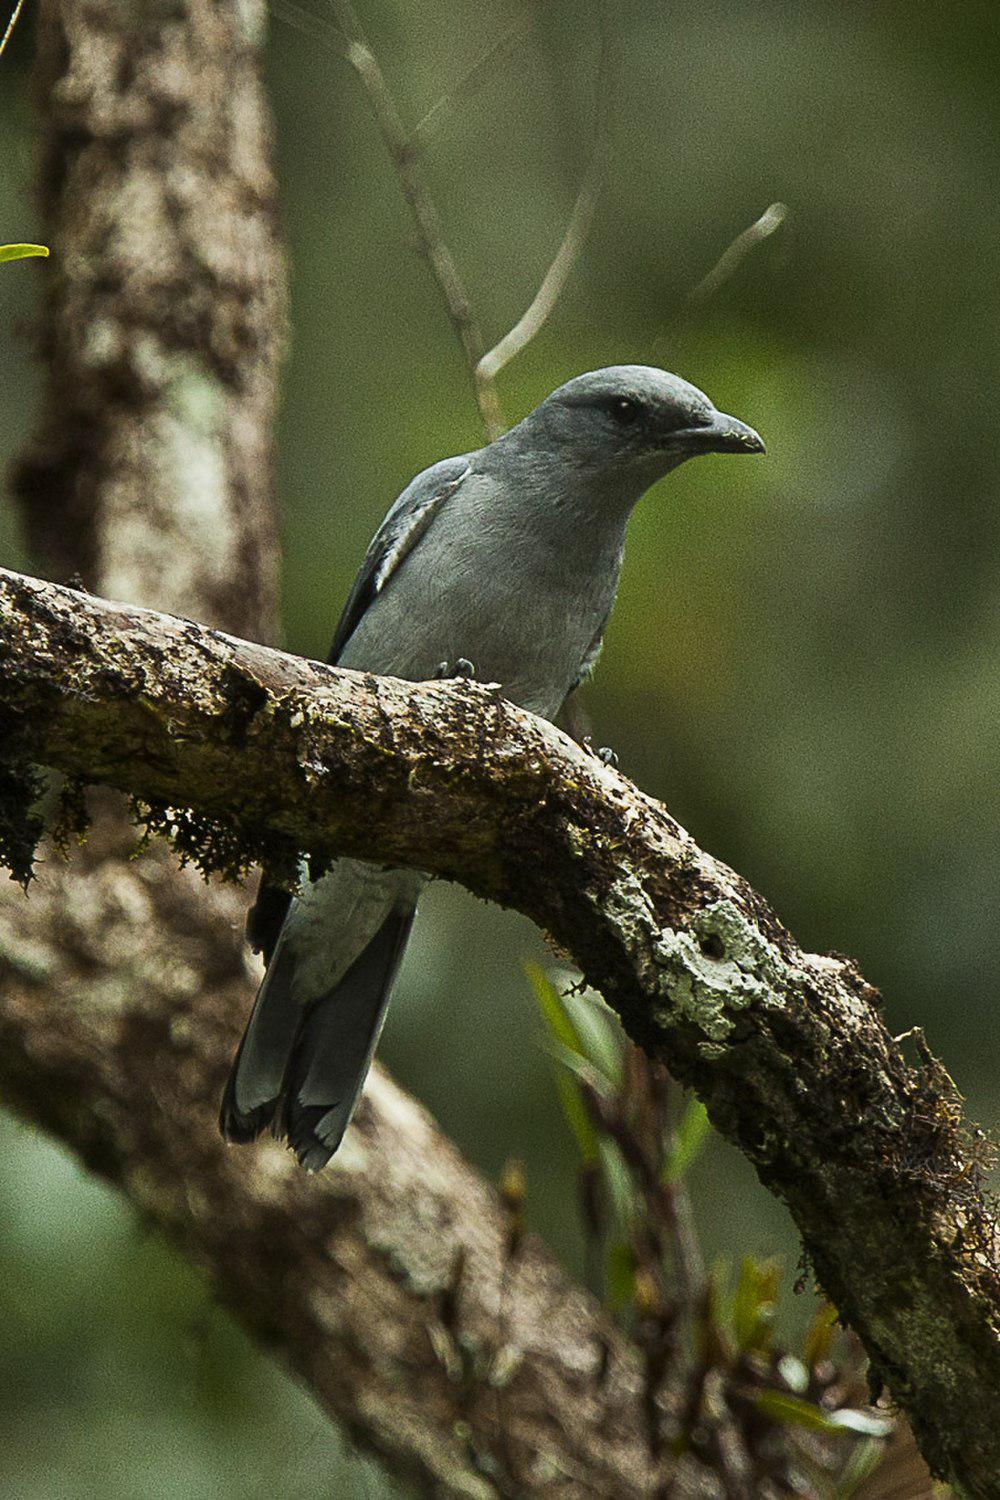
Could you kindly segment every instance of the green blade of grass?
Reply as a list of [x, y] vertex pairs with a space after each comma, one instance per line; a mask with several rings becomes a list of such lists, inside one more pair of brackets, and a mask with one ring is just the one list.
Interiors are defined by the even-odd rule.
[[830, 1302], [824, 1301], [816, 1311], [804, 1342], [802, 1357], [805, 1363], [810, 1369], [829, 1358], [838, 1319], [837, 1311]]
[[638, 1206], [633, 1183], [628, 1169], [615, 1142], [605, 1135], [598, 1137], [598, 1146], [602, 1175], [607, 1191], [611, 1215], [618, 1230], [624, 1235], [635, 1222]]
[[625, 1241], [615, 1240], [608, 1248], [605, 1264], [605, 1277], [607, 1304], [612, 1311], [619, 1312], [631, 1303], [634, 1294], [635, 1282], [635, 1257], [631, 1246]]
[[693, 1095], [687, 1103], [662, 1169], [662, 1181], [668, 1185], [684, 1177], [698, 1154], [710, 1129], [710, 1123], [704, 1105]]
[[601, 1074], [579, 1053], [551, 1039], [548, 1044], [548, 1052], [559, 1063], [585, 1088], [602, 1098], [607, 1099], [611, 1097], [613, 1091], [607, 1079]]
[[858, 1444], [848, 1459], [834, 1492], [833, 1500], [850, 1500], [865, 1481], [875, 1473], [886, 1454], [886, 1444], [880, 1439], [868, 1438]]
[[744, 1257], [732, 1301], [732, 1325], [738, 1348], [742, 1351], [765, 1350], [771, 1342], [780, 1272], [774, 1261], [759, 1261], [752, 1257]]
[[581, 1047], [592, 1064], [616, 1089], [621, 1086], [624, 1039], [617, 1019], [599, 995], [592, 993], [570, 994], [564, 997], [563, 1005], [577, 1033]]
[[0, 262], [10, 261], [32, 257], [48, 257], [49, 251], [48, 246], [26, 243], [0, 245]]
[[814, 1403], [795, 1395], [774, 1390], [764, 1390], [754, 1397], [753, 1404], [758, 1411], [772, 1420], [785, 1425], [799, 1426], [829, 1435], [850, 1433], [871, 1438], [887, 1436], [894, 1426], [892, 1420], [877, 1413], [845, 1408], [834, 1411], [825, 1411]]
[[[580, 1058], [586, 1064], [587, 1059], [578, 1034], [558, 992], [539, 965], [527, 964], [526, 971], [544, 1021], [558, 1050]], [[565, 1063], [555, 1062], [556, 1085], [565, 1117], [575, 1139], [583, 1162], [587, 1166], [594, 1166], [599, 1160], [598, 1138], [590, 1119], [579, 1084]]]

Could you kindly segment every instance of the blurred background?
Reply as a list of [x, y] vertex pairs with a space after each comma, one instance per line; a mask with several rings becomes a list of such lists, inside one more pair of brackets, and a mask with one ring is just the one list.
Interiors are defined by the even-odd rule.
[[[749, 465], [704, 458], [664, 482], [635, 513], [618, 606], [587, 699], [597, 742], [617, 748], [623, 769], [766, 895], [805, 945], [851, 953], [884, 994], [891, 1027], [921, 1025], [983, 1125], [1000, 1119], [998, 840], [1000, 833], [1000, 403], [1000, 12], [984, 3], [946, 10], [928, 0], [815, 0], [807, 6], [764, 0], [636, 0], [619, 9], [627, 65], [613, 167], [585, 256], [547, 329], [500, 380], [511, 421], [571, 374], [609, 362], [653, 362], [680, 372], [765, 435], [769, 458]], [[0, 1492], [18, 1496], [379, 1496], [388, 1481], [350, 1453], [304, 1397], [214, 1308], [198, 1278], [58, 1149], [4, 1116], [0, 1121]], [[400, 487], [422, 466], [482, 441], [468, 380], [359, 83], [342, 61], [276, 15], [266, 50], [292, 274], [293, 343], [279, 433], [278, 481], [284, 518], [284, 644], [320, 657], [368, 539]], [[546, 954], [529, 924], [439, 885], [425, 901], [387, 1025], [381, 1056], [489, 1175], [513, 1154], [527, 1161], [529, 1219], [574, 1269], [581, 1266], [574, 1146], [561, 1116], [524, 961]], [[443, 121], [427, 149], [444, 225], [491, 343], [521, 314], [559, 241], [586, 156], [598, 45], [592, 13], [571, 0], [549, 0], [483, 89]], [[365, 0], [362, 16], [408, 122], [416, 120], [520, 10], [496, 0]], [[692, 1176], [696, 1216], [708, 1255], [778, 1254], [793, 1280], [799, 1248], [785, 1215], [733, 1151], [713, 1138]], [[30, 4], [0, 86], [0, 240], [33, 239]], [[29, 340], [39, 280], [28, 262], [0, 276], [0, 462], [16, 455], [30, 424], [38, 375]], [[731, 240], [776, 199], [790, 205], [790, 219], [705, 306], [685, 299]], [[9, 507], [0, 518], [0, 561], [29, 567]], [[791, 1330], [809, 1318], [815, 1298], [788, 1292], [781, 1314]]]

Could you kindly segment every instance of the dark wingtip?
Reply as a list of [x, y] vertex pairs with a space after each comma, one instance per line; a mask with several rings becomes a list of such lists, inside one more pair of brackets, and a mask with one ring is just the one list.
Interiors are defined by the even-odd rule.
[[[291, 1099], [286, 1105], [285, 1115], [280, 1126], [280, 1133], [284, 1135], [302, 1167], [312, 1173], [325, 1167], [339, 1147], [346, 1129], [346, 1121], [336, 1125], [331, 1118], [338, 1108], [337, 1104], [310, 1106], [297, 1105]], [[328, 1126], [324, 1130], [324, 1120]]]
[[277, 1107], [277, 1100], [268, 1102], [247, 1113], [240, 1111], [235, 1102], [234, 1073], [227, 1082], [221, 1105], [219, 1117], [219, 1130], [224, 1139], [234, 1144], [249, 1144], [258, 1138], [272, 1121]]

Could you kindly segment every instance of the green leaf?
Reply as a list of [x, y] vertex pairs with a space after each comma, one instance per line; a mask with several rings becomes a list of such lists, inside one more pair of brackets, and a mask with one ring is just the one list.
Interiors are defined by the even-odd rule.
[[567, 994], [563, 999], [563, 1004], [577, 1033], [581, 1046], [592, 1065], [617, 1089], [621, 1084], [624, 1040], [620, 1025], [613, 1013], [600, 996], [592, 992]]
[[799, 1396], [774, 1390], [765, 1390], [755, 1395], [753, 1403], [757, 1410], [774, 1421], [782, 1424], [799, 1426], [828, 1435], [851, 1433], [870, 1438], [887, 1436], [894, 1426], [892, 1420], [877, 1413], [844, 1408], [830, 1412]]
[[635, 1222], [639, 1206], [634, 1182], [616, 1143], [606, 1135], [601, 1135], [598, 1140], [600, 1162], [612, 1214], [616, 1223], [622, 1231], [628, 1230]]
[[851, 1500], [859, 1488], [879, 1467], [886, 1454], [886, 1444], [880, 1439], [868, 1438], [856, 1446], [851, 1453], [840, 1476], [834, 1494], [834, 1500]]
[[838, 1317], [835, 1307], [829, 1301], [824, 1301], [817, 1310], [806, 1336], [802, 1353], [803, 1360], [810, 1369], [829, 1359]]
[[699, 1099], [691, 1095], [688, 1101], [682, 1118], [675, 1133], [662, 1170], [662, 1179], [667, 1185], [682, 1178], [687, 1172], [698, 1154], [710, 1128], [707, 1112]]
[[564, 1115], [576, 1141], [582, 1161], [587, 1166], [594, 1166], [598, 1160], [597, 1136], [592, 1126], [579, 1084], [562, 1067], [556, 1066], [556, 1085]]
[[813, 1403], [799, 1396], [771, 1389], [759, 1392], [752, 1402], [759, 1412], [777, 1423], [802, 1427], [828, 1434], [836, 1430], [830, 1423], [828, 1415]]
[[704, 1297], [695, 1325], [696, 1346], [700, 1357], [708, 1365], [730, 1366], [736, 1353], [732, 1336], [724, 1314], [725, 1290], [729, 1275], [729, 1269], [725, 1258], [720, 1256], [715, 1261], [709, 1273]]
[[615, 1241], [608, 1248], [605, 1266], [605, 1278], [607, 1305], [613, 1311], [618, 1312], [632, 1301], [635, 1283], [635, 1257], [631, 1246], [623, 1241]]
[[776, 1261], [760, 1262], [751, 1257], [744, 1257], [732, 1302], [732, 1325], [738, 1348], [742, 1351], [766, 1350], [771, 1341], [780, 1271]]
[[580, 1040], [572, 1020], [567, 1012], [562, 998], [555, 986], [540, 965], [530, 961], [524, 966], [544, 1019], [553, 1037], [563, 1046], [584, 1056]]
[[50, 253], [47, 246], [27, 243], [0, 245], [0, 262], [10, 261], [32, 257], [47, 257]]
[[556, 1041], [549, 1041], [548, 1048], [551, 1056], [556, 1060], [578, 1080], [580, 1084], [599, 1096], [606, 1099], [612, 1097], [613, 1091], [612, 1086], [606, 1078], [592, 1066], [586, 1058]]
[[[559, 1052], [587, 1061], [578, 1034], [558, 992], [539, 965], [527, 964], [526, 970], [543, 1018]], [[565, 1062], [556, 1063], [556, 1084], [564, 1115], [576, 1141], [583, 1163], [588, 1166], [597, 1164], [599, 1157], [598, 1138], [591, 1121], [580, 1086]]]

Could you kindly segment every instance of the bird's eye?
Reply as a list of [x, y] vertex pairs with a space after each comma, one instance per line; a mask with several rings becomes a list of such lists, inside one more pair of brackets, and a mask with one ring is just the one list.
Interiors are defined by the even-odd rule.
[[611, 402], [608, 409], [609, 414], [618, 425], [625, 426], [633, 424], [640, 417], [641, 409], [639, 402], [629, 398], [621, 397]]

